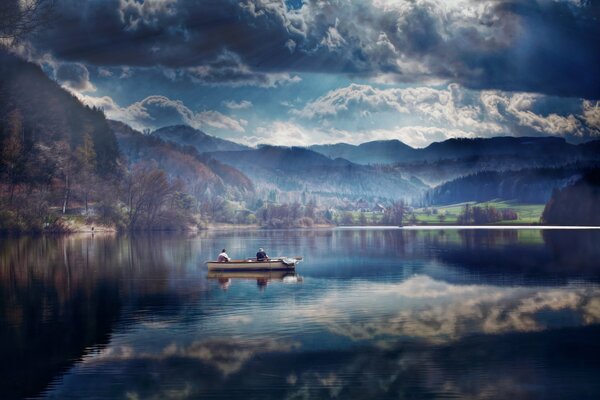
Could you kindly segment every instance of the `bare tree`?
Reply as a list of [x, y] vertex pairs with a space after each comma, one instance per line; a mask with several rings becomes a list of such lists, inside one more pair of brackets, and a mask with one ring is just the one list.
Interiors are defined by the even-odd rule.
[[88, 215], [88, 204], [90, 193], [94, 190], [96, 183], [95, 166], [96, 168], [96, 153], [94, 149], [93, 140], [88, 132], [84, 136], [82, 145], [76, 148], [75, 153], [75, 159], [78, 170], [77, 177], [84, 198], [86, 215]]
[[406, 206], [405, 201], [402, 200], [393, 202], [390, 206], [386, 208], [383, 218], [383, 222], [386, 224], [401, 226], [403, 225], [404, 216], [406, 212]]
[[2, 0], [0, 3], [0, 44], [11, 45], [29, 34], [34, 32], [47, 25], [54, 15], [54, 8], [55, 0]]
[[1, 159], [4, 165], [2, 165], [9, 184], [9, 204], [12, 204], [16, 185], [19, 181], [19, 172], [23, 157], [23, 142], [22, 138], [23, 124], [23, 119], [20, 111], [17, 109], [9, 113], [6, 123], [7, 132], [8, 134], [2, 145], [0, 152]]

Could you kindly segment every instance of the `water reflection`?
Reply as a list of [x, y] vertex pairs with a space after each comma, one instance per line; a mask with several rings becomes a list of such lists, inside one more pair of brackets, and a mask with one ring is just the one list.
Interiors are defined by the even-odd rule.
[[[204, 232], [196, 236], [143, 236], [137, 237], [83, 236], [3, 239], [0, 243], [0, 398], [20, 398], [40, 395], [47, 398], [324, 398], [598, 398], [600, 390], [596, 377], [600, 371], [600, 285], [598, 232], [488, 231], [310, 230], [280, 231]], [[272, 253], [305, 255], [298, 272], [207, 272], [204, 262], [225, 246], [235, 257], [250, 254], [258, 247], [268, 247]]]
[[226, 290], [231, 286], [233, 280], [254, 280], [260, 289], [264, 289], [271, 281], [278, 281], [288, 284], [303, 283], [303, 278], [294, 271], [213, 271], [209, 271], [207, 277], [209, 279], [217, 281], [221, 289]]

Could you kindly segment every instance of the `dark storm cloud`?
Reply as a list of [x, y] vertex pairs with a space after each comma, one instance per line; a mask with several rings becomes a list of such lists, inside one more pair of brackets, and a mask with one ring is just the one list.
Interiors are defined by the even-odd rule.
[[55, 67], [55, 77], [58, 82], [72, 89], [83, 92], [88, 91], [94, 91], [95, 89], [90, 81], [88, 69], [83, 65], [79, 63], [63, 63]]
[[209, 0], [203, 1], [157, 0], [141, 2], [136, 0], [77, 1], [66, 0], [59, 3], [61, 18], [52, 30], [37, 39], [37, 47], [49, 50], [60, 59], [99, 65], [152, 66], [181, 69], [203, 82], [269, 85], [269, 75], [311, 71], [383, 77], [392, 81], [416, 82], [440, 79], [454, 81], [471, 88], [491, 88], [600, 99], [600, 76], [597, 72], [600, 50], [595, 43], [600, 34], [599, 1], [503, 1], [499, 0], [450, 2], [429, 0], [399, 1], [306, 1], [302, 3], [277, 0]]

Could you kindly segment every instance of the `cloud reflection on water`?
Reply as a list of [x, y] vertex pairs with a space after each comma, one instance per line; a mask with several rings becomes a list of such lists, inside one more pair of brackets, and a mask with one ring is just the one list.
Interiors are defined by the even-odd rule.
[[580, 286], [574, 283], [559, 287], [507, 287], [484, 285], [458, 285], [436, 280], [424, 275], [418, 275], [396, 284], [365, 282], [355, 283], [344, 291], [352, 292], [354, 296], [348, 296], [336, 291], [329, 292], [309, 305], [296, 311], [298, 315], [323, 325], [329, 332], [356, 340], [377, 340], [380, 345], [404, 337], [424, 340], [433, 343], [441, 343], [458, 340], [469, 334], [492, 334], [539, 331], [552, 327], [576, 326], [600, 323], [600, 288], [596, 286]]

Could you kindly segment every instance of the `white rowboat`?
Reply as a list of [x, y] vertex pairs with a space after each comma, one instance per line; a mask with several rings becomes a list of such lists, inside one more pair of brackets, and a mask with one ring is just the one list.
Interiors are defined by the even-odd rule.
[[296, 266], [303, 258], [301, 257], [276, 257], [274, 258], [270, 258], [266, 261], [256, 261], [255, 259], [239, 260], [231, 260], [227, 262], [208, 261], [206, 262], [209, 271], [248, 271], [281, 270], [293, 270]]

